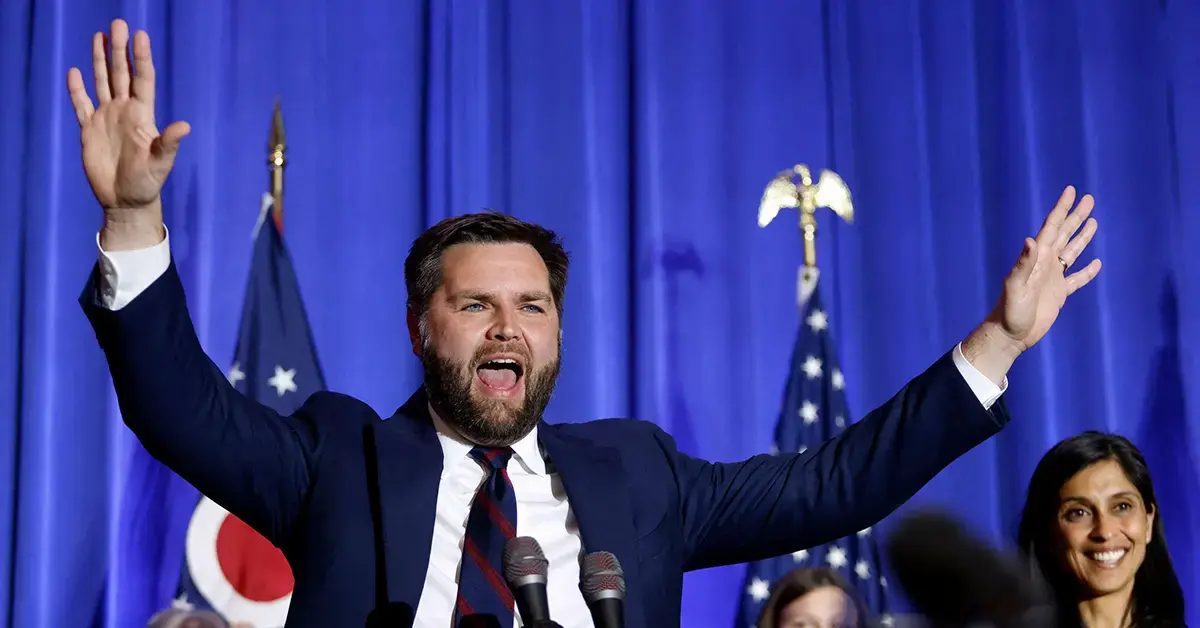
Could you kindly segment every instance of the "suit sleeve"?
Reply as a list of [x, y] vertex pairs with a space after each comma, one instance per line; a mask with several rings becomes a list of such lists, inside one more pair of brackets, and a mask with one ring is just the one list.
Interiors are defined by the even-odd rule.
[[998, 432], [1010, 420], [1002, 399], [987, 410], [957, 369], [950, 351], [890, 399], [836, 437], [803, 454], [759, 455], [740, 463], [709, 463], [677, 452], [673, 454], [680, 495], [686, 570], [758, 560], [791, 553], [850, 535], [878, 523], [912, 497], [940, 471], [967, 452]]
[[173, 264], [119, 311], [105, 307], [99, 264], [94, 270], [80, 298], [109, 366], [123, 419], [149, 453], [218, 504], [234, 514], [278, 546], [285, 540], [304, 503], [321, 441], [314, 418], [328, 402], [327, 396], [314, 395], [292, 417], [284, 417], [238, 393], [205, 353], [195, 333], [176, 268]]

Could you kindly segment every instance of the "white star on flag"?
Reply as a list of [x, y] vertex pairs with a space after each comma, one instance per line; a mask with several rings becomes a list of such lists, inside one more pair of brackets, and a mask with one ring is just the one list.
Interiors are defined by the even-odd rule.
[[240, 364], [236, 361], [228, 372], [227, 377], [230, 384], [236, 386], [237, 383], [245, 379], [245, 373], [240, 368]]
[[859, 538], [864, 538], [871, 534], [872, 527], [868, 527], [856, 533]]
[[810, 355], [806, 359], [801, 368], [809, 379], [813, 379], [819, 377], [822, 373], [822, 362], [819, 358]]
[[871, 572], [870, 565], [864, 560], [861, 560], [856, 563], [855, 571], [859, 578], [865, 580], [871, 577]]
[[285, 369], [277, 364], [274, 369], [274, 374], [271, 378], [267, 380], [267, 384], [275, 388], [277, 392], [278, 396], [282, 397], [286, 392], [294, 392], [298, 390], [294, 380], [296, 373], [296, 369]]
[[793, 553], [792, 556], [795, 562], [802, 562], [807, 560], [809, 556], [809, 553], [807, 549], [805, 549]]
[[761, 602], [767, 599], [770, 595], [770, 586], [768, 582], [760, 578], [755, 578], [748, 588], [748, 594], [757, 602]]
[[815, 404], [809, 401], [804, 401], [801, 406], [798, 413], [805, 423], [810, 425], [816, 422], [818, 417], [818, 410]]
[[836, 416], [834, 421], [835, 425], [838, 429], [843, 429], [846, 423], [844, 417], [840, 416]]
[[806, 320], [806, 322], [813, 331], [814, 332], [820, 332], [824, 330], [828, 327], [828, 317], [822, 310], [814, 309]]
[[883, 627], [888, 628], [892, 628], [894, 625], [894, 620], [890, 614], [885, 614], [881, 616], [880, 622]]
[[847, 564], [846, 551], [840, 547], [835, 546], [827, 553], [826, 560], [830, 566], [836, 569], [844, 567]]
[[844, 374], [837, 368], [835, 368], [832, 373], [831, 378], [831, 383], [835, 390], [843, 390], [845, 386], [845, 381]]

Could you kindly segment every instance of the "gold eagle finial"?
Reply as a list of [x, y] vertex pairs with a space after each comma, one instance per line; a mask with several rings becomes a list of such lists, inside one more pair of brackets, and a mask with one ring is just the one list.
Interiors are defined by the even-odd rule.
[[809, 167], [804, 164], [798, 164], [792, 168], [779, 173], [768, 185], [764, 191], [758, 210], [758, 225], [764, 228], [773, 221], [783, 208], [799, 208], [799, 223], [804, 235], [805, 257], [805, 267], [816, 268], [815, 238], [816, 226], [815, 212], [818, 208], [823, 207], [830, 209], [849, 224], [853, 223], [854, 211], [850, 191], [840, 176], [830, 170], [821, 170], [819, 180], [814, 184]]

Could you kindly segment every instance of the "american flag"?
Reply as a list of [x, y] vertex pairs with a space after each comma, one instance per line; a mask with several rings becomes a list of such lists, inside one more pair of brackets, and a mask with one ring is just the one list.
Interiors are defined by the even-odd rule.
[[[253, 255], [233, 363], [226, 375], [237, 391], [285, 416], [295, 411], [311, 394], [326, 387], [292, 262], [283, 240], [279, 213], [272, 211], [271, 195], [264, 194], [259, 222], [255, 231]], [[187, 610], [214, 610], [230, 623], [246, 622], [258, 628], [283, 626], [294, 582], [290, 568], [279, 551], [253, 530], [203, 496], [189, 524], [187, 547], [175, 607]]]
[[[802, 453], [837, 435], [852, 421], [845, 396], [845, 379], [839, 367], [830, 333], [830, 321], [820, 299], [815, 274], [801, 281], [801, 310], [803, 323], [795, 339], [782, 407], [776, 427], [772, 453]], [[874, 620], [890, 626], [886, 593], [886, 580], [880, 572], [880, 556], [872, 529], [868, 528], [854, 535], [820, 546], [798, 551], [792, 554], [759, 561], [749, 565], [740, 599], [737, 623], [738, 628], [751, 628], [757, 624], [761, 610], [771, 593], [773, 584], [795, 568], [825, 566], [835, 568], [858, 591]]]

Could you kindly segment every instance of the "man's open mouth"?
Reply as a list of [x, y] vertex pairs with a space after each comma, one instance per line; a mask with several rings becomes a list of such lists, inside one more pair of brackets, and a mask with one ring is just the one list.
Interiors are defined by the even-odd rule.
[[516, 356], [496, 356], [488, 359], [477, 368], [477, 376], [482, 384], [492, 390], [503, 392], [513, 390], [520, 381], [524, 368], [520, 358]]

